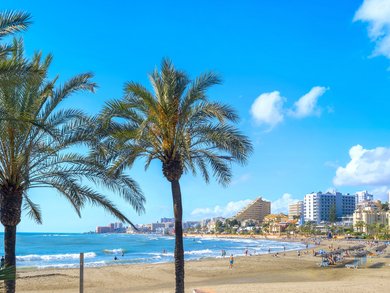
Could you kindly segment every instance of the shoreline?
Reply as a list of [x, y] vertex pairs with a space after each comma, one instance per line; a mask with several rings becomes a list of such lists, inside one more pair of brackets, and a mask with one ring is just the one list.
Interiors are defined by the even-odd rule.
[[[365, 268], [356, 270], [345, 268], [345, 263], [353, 262], [353, 258], [346, 258], [344, 264], [321, 269], [318, 265], [322, 258], [303, 253], [298, 257], [296, 251], [287, 251], [276, 257], [269, 254], [236, 257], [233, 269], [228, 269], [228, 258], [209, 258], [198, 260], [186, 261], [186, 293], [192, 293], [194, 289], [209, 289], [216, 293], [241, 292], [273, 292], [278, 291], [295, 293], [312, 292], [314, 287], [319, 293], [332, 292], [358, 292], [365, 288], [365, 292], [387, 292], [390, 276], [390, 247], [384, 255], [369, 257]], [[156, 264], [137, 264], [91, 268], [85, 268], [84, 276], [85, 282], [85, 291], [90, 292], [105, 293], [110, 292], [165, 293], [172, 292], [174, 285], [174, 263], [158, 263]], [[41, 270], [18, 271], [17, 292], [41, 293], [56, 291], [66, 293], [78, 291], [79, 269], [44, 269]], [[324, 240], [315, 249], [327, 249], [331, 244], [335, 247], [347, 247], [353, 245], [354, 241], [342, 240]]]

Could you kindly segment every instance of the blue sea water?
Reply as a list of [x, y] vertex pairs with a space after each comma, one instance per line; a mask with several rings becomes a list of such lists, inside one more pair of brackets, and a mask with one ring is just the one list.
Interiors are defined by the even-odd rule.
[[[18, 267], [55, 268], [68, 267], [66, 268], [79, 267], [79, 252], [85, 252], [85, 266], [92, 267], [111, 265], [143, 263], [173, 262], [174, 238], [169, 236], [153, 235], [111, 234], [85, 234], [63, 233], [17, 233], [16, 259]], [[246, 248], [252, 254], [266, 254], [270, 248], [272, 253], [283, 251], [284, 247], [288, 250], [305, 249], [305, 244], [294, 242], [284, 242], [267, 240], [249, 239], [205, 238], [184, 238], [185, 259], [190, 260], [212, 257], [221, 257], [221, 249], [225, 250], [227, 254], [243, 255]], [[0, 252], [5, 251], [1, 240], [0, 245]], [[4, 236], [0, 232], [0, 237]]]

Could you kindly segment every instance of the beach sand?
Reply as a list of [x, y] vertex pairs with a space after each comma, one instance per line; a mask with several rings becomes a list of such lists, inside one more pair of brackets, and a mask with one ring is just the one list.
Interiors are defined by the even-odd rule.
[[[229, 269], [228, 258], [222, 259], [207, 259], [186, 262], [186, 292], [191, 292], [195, 289], [205, 290], [202, 292], [275, 292], [279, 293], [286, 292], [318, 292], [389, 292], [390, 284], [390, 247], [387, 252], [380, 256], [369, 257], [365, 268], [353, 269], [345, 269], [345, 263], [352, 262], [353, 258], [347, 259], [343, 265], [320, 268], [318, 264], [322, 258], [302, 253], [300, 258], [296, 252], [281, 253], [278, 258], [271, 255], [244, 256], [236, 258], [233, 269]], [[113, 292], [174, 292], [174, 263], [164, 264], [146, 264], [104, 267], [96, 268], [85, 268], [84, 276], [85, 280], [84, 292], [100, 292], [104, 293]], [[17, 292], [79, 292], [79, 269], [45, 269], [18, 271]], [[344, 247], [357, 244], [345, 241], [324, 241], [321, 246], [325, 248], [331, 243], [336, 247]]]

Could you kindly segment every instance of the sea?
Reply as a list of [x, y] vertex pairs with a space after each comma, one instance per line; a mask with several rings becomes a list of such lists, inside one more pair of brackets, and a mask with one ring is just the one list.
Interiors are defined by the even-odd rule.
[[[84, 252], [84, 263], [86, 267], [95, 267], [113, 265], [172, 262], [174, 258], [174, 237], [149, 234], [89, 234], [67, 233], [17, 233], [16, 259], [18, 267], [51, 268], [79, 268], [79, 253]], [[288, 242], [258, 239], [252, 239], [195, 237], [191, 238], [184, 238], [185, 260], [195, 260], [205, 258], [220, 258], [223, 249], [229, 257], [231, 253], [235, 256], [243, 255], [247, 249], [249, 254], [261, 254], [281, 252], [291, 250], [305, 249], [305, 244], [296, 242]], [[0, 241], [0, 253], [4, 251], [3, 241]], [[0, 233], [1, 240], [4, 234]]]

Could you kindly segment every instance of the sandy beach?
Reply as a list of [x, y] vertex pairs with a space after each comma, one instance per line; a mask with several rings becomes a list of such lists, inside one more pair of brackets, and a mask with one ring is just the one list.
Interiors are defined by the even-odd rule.
[[[312, 256], [310, 248], [308, 255], [302, 251], [300, 258], [295, 250], [275, 258], [272, 254], [236, 257], [233, 269], [228, 269], [228, 258], [222, 259], [207, 259], [186, 262], [186, 292], [191, 292], [195, 289], [205, 290], [205, 292], [309, 292], [361, 292], [364, 288], [364, 292], [388, 292], [390, 284], [390, 249], [380, 256], [372, 256], [367, 259], [367, 263], [364, 268], [354, 269], [345, 268], [345, 264], [353, 262], [353, 258], [345, 259], [343, 264], [322, 268], [318, 266], [322, 258]], [[174, 284], [174, 266], [172, 262], [164, 264], [148, 264], [102, 267], [85, 269], [85, 292], [173, 292]], [[18, 272], [17, 292], [78, 292], [79, 280], [79, 269], [45, 269], [43, 270], [23, 270]], [[357, 243], [343, 241], [323, 241], [320, 247], [314, 248], [317, 250], [321, 248], [327, 249], [332, 243], [334, 247], [347, 247]]]

